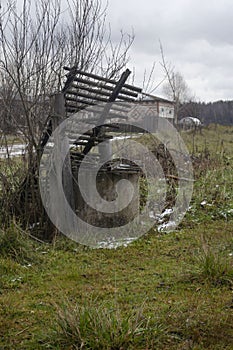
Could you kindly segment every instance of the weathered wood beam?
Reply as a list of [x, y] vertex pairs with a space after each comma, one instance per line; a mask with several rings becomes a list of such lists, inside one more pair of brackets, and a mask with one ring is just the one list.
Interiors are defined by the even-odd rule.
[[[87, 95], [89, 94], [78, 93], [76, 99], [75, 97], [71, 97], [66, 95], [65, 99], [67, 100], [65, 101], [72, 101], [76, 102], [80, 99], [78, 98], [81, 97], [88, 100], [91, 100], [107, 103], [109, 102], [109, 99], [104, 98], [97, 96]], [[131, 108], [131, 105], [123, 102], [117, 101], [115, 102], [115, 106], [120, 106], [127, 109]]]
[[[76, 69], [75, 72], [75, 74], [83, 75], [97, 80], [102, 81], [116, 85], [119, 83], [118, 81], [106, 78], [90, 73], [84, 72], [80, 70]], [[143, 90], [142, 89], [125, 83], [123, 87], [139, 93]], [[68, 71], [72, 71], [72, 68], [66, 67], [63, 68]]]
[[[104, 89], [112, 92], [114, 90], [114, 86], [111, 86], [95, 82], [80, 78], [75, 77], [73, 80], [72, 85], [71, 83], [70, 88], [82, 89], [82, 86], [73, 83], [76, 82], [84, 84], [85, 84], [88, 86], [98, 87], [100, 89]], [[121, 93], [121, 94], [134, 97], [136, 98], [138, 95], [138, 93], [133, 92], [129, 90], [122, 88]], [[66, 93], [68, 90], [67, 88]]]
[[[83, 87], [79, 87], [79, 89], [75, 90], [67, 90], [65, 96], [70, 95], [78, 96], [79, 94], [77, 90], [82, 90], [92, 94], [94, 94], [97, 96], [104, 96], [108, 98], [110, 97], [111, 93], [106, 91], [103, 91], [103, 89], [94, 89], [82, 86]], [[123, 101], [129, 102], [133, 102], [136, 100], [133, 98], [127, 97], [123, 95], [119, 94], [117, 99], [120, 101], [122, 100]]]
[[[91, 106], [95, 106], [101, 108], [102, 106], [90, 101], [85, 100], [81, 99], [76, 99], [74, 100], [69, 100], [65, 103], [65, 107], [72, 108], [76, 108], [76, 111], [79, 111], [80, 106], [77, 104]], [[129, 110], [129, 108], [117, 107], [116, 104], [110, 103], [109, 103], [102, 107], [108, 106], [110, 111], [111, 110], [113, 112], [127, 113]], [[92, 109], [87, 109], [87, 111], [92, 112], [98, 113], [98, 110], [95, 110], [91, 108]], [[70, 103], [69, 101], [74, 102], [78, 103], [76, 104]], [[104, 110], [104, 107], [102, 111], [99, 111], [101, 114]]]

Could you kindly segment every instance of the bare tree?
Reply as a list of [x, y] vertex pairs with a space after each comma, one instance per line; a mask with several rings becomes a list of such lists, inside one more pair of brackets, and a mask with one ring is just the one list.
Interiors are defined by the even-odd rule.
[[63, 0], [38, 0], [35, 4], [28, 0], [24, 0], [21, 9], [18, 0], [10, 0], [7, 9], [1, 9], [0, 18], [0, 40], [1, 44], [0, 57], [0, 71], [1, 77], [14, 91], [23, 108], [24, 117], [28, 132], [26, 136], [31, 144], [36, 148], [42, 122], [48, 108], [48, 97], [60, 89], [64, 79], [63, 66], [76, 66], [82, 70], [97, 71], [105, 75], [116, 76], [128, 60], [128, 50], [134, 37], [121, 33], [120, 42], [114, 46], [111, 40], [110, 31], [106, 30], [105, 20], [106, 8], [102, 9], [101, 0]]
[[160, 44], [160, 49], [162, 61], [161, 64], [165, 74], [165, 76], [167, 80], [165, 84], [163, 86], [163, 91], [166, 96], [171, 100], [174, 101], [175, 117], [175, 124], [177, 124], [179, 111], [180, 108], [182, 103], [192, 100], [191, 93], [191, 92], [184, 78], [180, 72], [176, 71], [174, 67], [169, 63], [166, 60], [161, 42]]
[[111, 30], [106, 24], [106, 12], [107, 8], [102, 6], [101, 0], [39, 0], [35, 2], [30, 0], [9, 0], [7, 5], [0, 7], [0, 101], [2, 112], [0, 116], [2, 125], [11, 124], [13, 129], [20, 130], [23, 135], [28, 146], [28, 166], [29, 172], [40, 159], [40, 149], [39, 145], [41, 133], [47, 118], [51, 112], [50, 96], [61, 89], [65, 75], [63, 71], [64, 66], [76, 67], [81, 70], [86, 70], [109, 77], [117, 77], [128, 60], [128, 52], [133, 40], [133, 35], [121, 33], [119, 43], [114, 44], [111, 40]]

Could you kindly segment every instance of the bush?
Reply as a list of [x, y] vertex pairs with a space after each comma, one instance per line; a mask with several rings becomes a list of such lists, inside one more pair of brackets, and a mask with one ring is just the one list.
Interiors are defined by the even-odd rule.
[[0, 230], [0, 254], [4, 257], [9, 257], [19, 263], [24, 263], [34, 261], [34, 257], [32, 243], [29, 238], [27, 232], [23, 231], [15, 222], [12, 222], [10, 226], [4, 230]]

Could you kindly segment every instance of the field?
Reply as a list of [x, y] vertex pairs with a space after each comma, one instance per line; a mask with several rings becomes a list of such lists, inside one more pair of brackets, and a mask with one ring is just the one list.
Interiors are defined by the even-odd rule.
[[188, 212], [177, 230], [168, 234], [162, 234], [153, 229], [146, 235], [126, 247], [109, 250], [105, 249], [91, 249], [77, 244], [63, 237], [57, 237], [53, 244], [48, 244], [37, 242], [15, 222], [0, 234], [0, 349], [32, 349], [103, 349], [116, 350], [133, 349], [186, 350], [191, 349], [198, 350], [207, 349], [212, 350], [233, 349], [233, 127], [224, 127], [211, 125], [200, 133], [183, 132], [182, 135], [190, 151], [193, 155], [195, 177], [193, 198]]

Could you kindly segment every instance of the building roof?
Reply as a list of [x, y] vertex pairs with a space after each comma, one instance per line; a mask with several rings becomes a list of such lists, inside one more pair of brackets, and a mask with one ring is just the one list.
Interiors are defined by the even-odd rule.
[[167, 103], [174, 104], [174, 102], [170, 100], [157, 96], [145, 93], [142, 93], [142, 99], [139, 101], [145, 103], [159, 102], [163, 102]]

